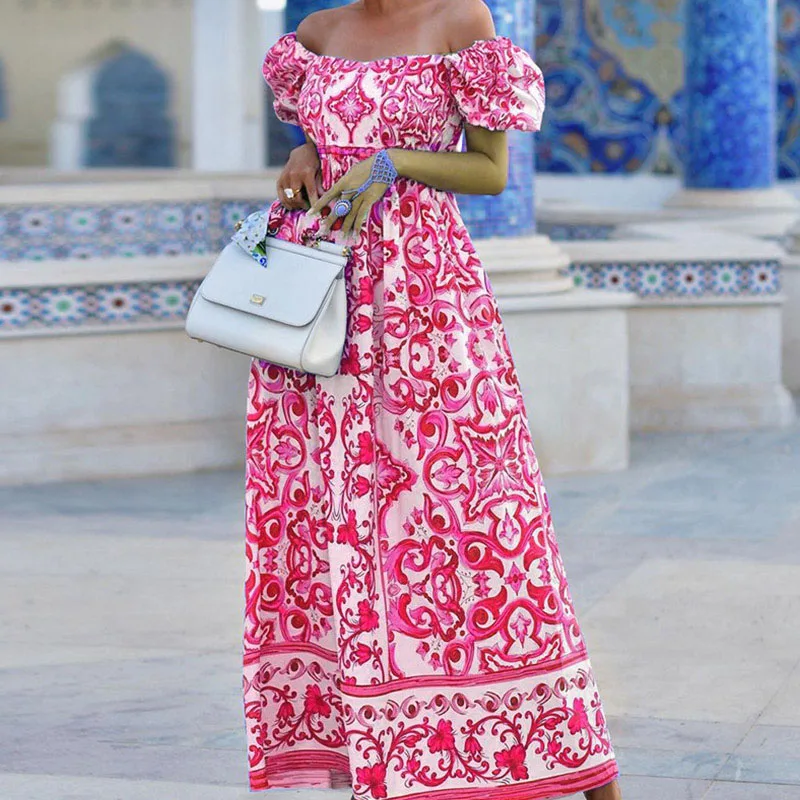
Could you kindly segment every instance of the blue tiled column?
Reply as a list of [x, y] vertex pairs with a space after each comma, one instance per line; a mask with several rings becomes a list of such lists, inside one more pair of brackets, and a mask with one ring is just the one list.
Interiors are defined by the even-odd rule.
[[686, 61], [688, 147], [685, 180], [687, 189], [762, 189], [771, 187], [777, 180], [776, 142], [776, 61], [775, 0], [687, 0]]
[[[535, 138], [531, 133], [508, 131], [510, 166], [508, 185], [500, 196], [469, 196], [459, 195], [458, 202], [473, 237], [522, 236], [534, 234], [536, 228], [534, 202], [535, 158]], [[492, 11], [498, 35], [504, 35], [533, 54], [534, 45], [534, 30], [535, 0], [487, 0]]]

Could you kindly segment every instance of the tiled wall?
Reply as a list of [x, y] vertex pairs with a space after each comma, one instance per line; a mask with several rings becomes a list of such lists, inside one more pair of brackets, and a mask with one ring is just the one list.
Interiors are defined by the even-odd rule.
[[190, 203], [127, 203], [123, 204], [58, 206], [41, 205], [0, 207], [0, 261], [37, 261], [53, 259], [203, 254], [218, 251], [236, 222], [265, 204], [257, 201], [202, 201]]
[[[678, 172], [684, 157], [684, 128], [683, 97], [685, 0], [537, 0], [537, 58], [547, 77], [548, 107], [538, 149], [538, 169], [553, 172]], [[778, 0], [778, 113], [779, 175], [784, 178], [800, 177], [800, 110], [797, 105], [800, 82], [800, 0]]]
[[131, 283], [86, 287], [63, 287], [0, 289], [0, 335], [7, 333], [32, 332], [38, 330], [61, 330], [124, 324], [183, 321], [199, 281], [159, 283]]
[[[48, 206], [38, 205], [0, 208], [0, 260], [26, 262], [76, 258], [82, 259], [209, 254], [218, 252], [227, 241], [235, 223], [264, 204], [259, 201], [237, 200], [215, 201], [187, 203], [131, 203], [103, 205]], [[87, 328], [178, 323], [184, 319], [198, 281], [152, 283], [144, 282], [118, 283], [111, 274], [107, 284], [87, 286], [34, 286], [0, 290], [0, 336], [48, 330], [73, 331]]]
[[571, 269], [577, 285], [586, 288], [633, 292], [641, 297], [705, 297], [758, 296], [777, 295], [780, 290], [780, 264], [776, 261], [746, 261], [708, 261], [677, 263], [610, 263], [574, 264]]
[[[257, 201], [234, 200], [185, 203], [131, 203], [106, 206], [33, 206], [0, 208], [0, 259], [26, 262], [56, 259], [216, 254], [228, 239], [234, 223], [264, 204]], [[163, 282], [120, 282], [110, 275], [109, 282], [83, 286], [33, 286], [0, 290], [0, 337], [47, 332], [79, 332], [87, 329], [181, 325], [199, 281], [195, 280]], [[631, 291], [643, 297], [694, 296], [762, 296], [780, 292], [780, 265], [773, 261], [742, 261], [724, 262], [670, 263], [578, 263], [571, 268], [577, 285], [597, 289]], [[614, 225], [544, 225], [541, 230], [558, 239], [609, 239], [613, 234]]]

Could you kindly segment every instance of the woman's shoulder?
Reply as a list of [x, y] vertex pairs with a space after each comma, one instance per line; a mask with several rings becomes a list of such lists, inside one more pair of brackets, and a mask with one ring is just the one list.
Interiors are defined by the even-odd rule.
[[344, 6], [317, 10], [304, 17], [298, 26], [296, 32], [296, 40], [309, 51], [319, 53], [324, 52], [327, 36], [331, 34], [332, 29], [340, 24], [342, 20], [349, 12], [348, 4]]
[[447, 0], [440, 5], [441, 22], [448, 32], [449, 40], [449, 52], [457, 52], [473, 45], [477, 41], [495, 38], [496, 33], [493, 18], [489, 8], [484, 0]]

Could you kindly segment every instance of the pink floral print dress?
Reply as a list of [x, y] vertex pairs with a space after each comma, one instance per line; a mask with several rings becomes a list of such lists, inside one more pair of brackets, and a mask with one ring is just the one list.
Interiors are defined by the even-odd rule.
[[[516, 372], [495, 298], [452, 194], [401, 176], [372, 211], [346, 269], [349, 322], [340, 373], [324, 378], [254, 359], [250, 375], [247, 418], [245, 631], [243, 687], [251, 790], [280, 786], [350, 787], [358, 800], [390, 798], [541, 798], [562, 796], [605, 784], [618, 772], [593, 671], [572, 604]], [[538, 130], [544, 106], [543, 75], [527, 53], [504, 37], [479, 41], [457, 53], [397, 56], [366, 62], [314, 54], [288, 33], [267, 52], [262, 73], [274, 91], [277, 116], [309, 131], [319, 150], [325, 190], [356, 162], [385, 147], [456, 151], [464, 121], [491, 129]], [[279, 237], [297, 242], [311, 224], [303, 211], [287, 211], [276, 201], [268, 212]]]

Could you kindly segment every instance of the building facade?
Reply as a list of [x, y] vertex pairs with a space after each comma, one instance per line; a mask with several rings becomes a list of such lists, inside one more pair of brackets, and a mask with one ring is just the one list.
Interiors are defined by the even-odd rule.
[[[536, 54], [548, 82], [548, 108], [537, 146], [537, 166], [540, 171], [562, 173], [679, 173], [687, 163], [688, 136], [685, 61], [688, 46], [687, 19], [694, 6], [687, 0], [538, 0], [535, 12], [524, 4], [520, 8], [536, 17]], [[64, 81], [116, 44], [129, 48], [162, 72], [169, 89], [169, 121], [174, 137], [174, 165], [191, 167], [196, 135], [193, 107], [193, 0], [5, 0], [0, 38], [0, 167], [53, 165], [54, 159], [52, 137], [59, 118]], [[776, 168], [780, 178], [800, 177], [800, 112], [797, 101], [800, 90], [800, 0], [777, 0], [773, 52], [777, 77], [774, 85]], [[334, 5], [340, 0], [304, 0], [288, 4], [285, 26], [289, 31], [313, 8]], [[529, 34], [516, 14], [520, 13], [516, 3], [514, 15], [498, 2], [498, 28], [524, 40]], [[271, 164], [285, 158], [287, 141], [273, 117], [268, 137]], [[264, 12], [265, 24], [251, 32], [265, 50], [280, 24], [280, 13]], [[774, 0], [757, 0], [752, 9], [773, 8]], [[761, 80], [764, 72], [747, 72], [749, 82]], [[259, 80], [258, 65], [253, 62], [251, 80]], [[725, 4], [738, 14], [739, 2]], [[758, 50], [758, 59], [770, 58]]]

